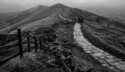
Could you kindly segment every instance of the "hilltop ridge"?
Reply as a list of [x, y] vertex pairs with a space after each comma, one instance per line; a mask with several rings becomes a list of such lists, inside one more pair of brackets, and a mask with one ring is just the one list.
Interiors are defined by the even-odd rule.
[[[62, 4], [56, 4], [49, 7], [46, 7], [42, 9], [42, 7], [40, 6], [33, 8], [29, 13], [25, 12], [21, 15], [19, 13], [19, 15], [17, 14], [16, 20], [15, 17], [12, 17], [12, 18], [8, 16], [7, 19], [8, 22], [8, 19], [10, 23], [12, 22], [12, 24], [7, 23], [3, 21], [5, 20], [6, 22], [6, 19], [3, 20], [0, 20], [1, 26], [4, 24], [5, 25], [0, 31], [1, 35], [3, 33], [7, 34], [10, 33], [12, 34], [15, 33], [17, 29], [21, 29], [23, 31], [36, 31], [40, 29], [45, 27], [49, 27], [55, 24], [60, 24], [61, 22], [65, 23], [69, 21], [63, 20], [60, 16], [60, 15], [64, 17], [65, 18], [69, 19], [73, 21], [78, 21], [79, 18], [85, 21], [84, 22], [84, 23], [80, 25], [82, 25], [83, 33], [85, 33], [86, 37], [87, 38], [93, 43], [100, 48], [103, 46], [101, 45], [105, 45], [106, 49], [109, 51], [108, 49], [111, 48], [110, 52], [119, 56], [120, 55], [125, 55], [124, 50], [125, 52], [124, 46], [125, 48], [125, 41], [122, 39], [124, 39], [125, 25], [123, 23], [113, 20], [111, 20], [105, 17], [94, 14], [90, 12], [86, 11], [76, 8], [72, 8]], [[94, 40], [93, 39], [97, 40], [97, 44]], [[115, 40], [114, 38], [115, 36]]]
[[[76, 18], [76, 19], [81, 15], [78, 16], [77, 12], [75, 13], [73, 9], [73, 8], [66, 6], [62, 4], [56, 4], [54, 5], [53, 5], [49, 7], [38, 6], [30, 9], [21, 13], [17, 14], [16, 19], [20, 19], [18, 21], [14, 22], [15, 23], [7, 26], [9, 27], [6, 27], [0, 30], [0, 32], [8, 33], [12, 31], [18, 29], [16, 28], [20, 28], [27, 25], [32, 25], [29, 23], [33, 22], [37, 23], [35, 22], [39, 21], [37, 22], [42, 21], [40, 22], [44, 21], [41, 19], [51, 18], [51, 15], [53, 18], [53, 21], [57, 21], [58, 19], [55, 18], [58, 17], [59, 14], [62, 14], [64, 17], [72, 19]], [[54, 17], [52, 16], [56, 16], [57, 17]], [[15, 17], [14, 18], [15, 20]]]

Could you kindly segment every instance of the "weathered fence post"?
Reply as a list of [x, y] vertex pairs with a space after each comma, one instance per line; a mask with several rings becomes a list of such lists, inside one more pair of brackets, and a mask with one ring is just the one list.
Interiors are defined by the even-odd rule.
[[23, 51], [22, 44], [21, 33], [21, 29], [18, 29], [18, 35], [17, 35], [19, 43], [19, 50], [20, 58], [23, 58]]
[[28, 47], [28, 52], [30, 52], [30, 40], [29, 33], [27, 33], [27, 43], [28, 41], [27, 49]]
[[35, 52], [37, 52], [37, 47], [38, 47], [37, 43], [37, 39], [35, 35], [34, 37], [35, 43]]

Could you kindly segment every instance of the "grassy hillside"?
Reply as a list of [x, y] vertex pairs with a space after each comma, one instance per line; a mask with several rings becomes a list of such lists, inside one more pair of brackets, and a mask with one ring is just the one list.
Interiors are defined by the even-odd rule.
[[[93, 39], [93, 37], [97, 38], [97, 42], [103, 42], [101, 43], [111, 47], [109, 49], [118, 51], [118, 53], [125, 54], [125, 48], [124, 42], [125, 44], [124, 38], [125, 26], [124, 24], [117, 21], [111, 20], [102, 16], [97, 15], [92, 13], [75, 8], [71, 8], [61, 4], [56, 4], [49, 7], [43, 7], [39, 6], [23, 12], [19, 14], [16, 14], [18, 15], [14, 17], [17, 18], [13, 20], [19, 19], [20, 21], [12, 25], [7, 27], [0, 30], [1, 33], [13, 33], [17, 32], [15, 30], [19, 28], [23, 30], [24, 31], [35, 31], [41, 28], [45, 27], [49, 27], [57, 22], [59, 22], [61, 21], [59, 15], [61, 15], [66, 18], [77, 21], [79, 17], [80, 18], [84, 20], [83, 26], [84, 30], [83, 34], [84, 33], [90, 33], [86, 35], [91, 38], [92, 37]], [[5, 20], [7, 20], [6, 18]], [[21, 20], [22, 18], [23, 20]], [[92, 42], [92, 39], [91, 40]]]
[[[90, 42], [96, 46], [109, 52], [123, 59], [124, 59], [125, 51], [125, 45], [124, 36], [125, 28], [124, 24], [120, 23], [121, 22], [111, 20], [107, 18], [94, 14], [89, 12], [74, 8], [71, 8], [61, 4], [57, 4], [43, 9], [42, 10], [39, 6], [30, 10], [26, 11], [20, 15], [17, 15], [17, 19], [19, 19], [19, 22], [18, 20], [13, 24], [6, 27], [0, 30], [1, 33], [16, 33], [16, 29], [20, 28], [23, 31], [31, 31], [35, 33], [37, 35], [43, 35], [39, 38], [43, 40], [43, 46], [38, 53], [33, 53], [33, 58], [30, 53], [28, 53], [29, 55], [25, 57], [21, 60], [19, 60], [19, 56], [11, 60], [6, 64], [2, 67], [1, 66], [0, 71], [2, 71], [11, 70], [8, 72], [20, 72], [18, 71], [25, 72], [38, 72], [42, 71], [46, 72], [50, 72], [50, 70], [53, 72], [57, 72], [56, 69], [60, 72], [67, 72], [63, 70], [63, 67], [60, 67], [60, 59], [55, 58], [65, 58], [67, 51], [72, 57], [70, 58], [72, 62], [68, 64], [71, 68], [69, 69], [72, 69], [73, 65], [78, 66], [78, 70], [85, 72], [113, 72], [108, 69], [103, 67], [102, 67], [101, 63], [100, 63], [91, 56], [83, 51], [83, 50], [75, 41], [73, 37], [73, 32], [74, 22], [69, 22], [64, 19], [63, 20], [60, 16], [70, 19], [73, 21], [80, 21], [77, 19], [81, 19], [85, 22], [81, 23], [82, 27], [81, 28], [85, 36]], [[12, 39], [16, 37], [12, 36], [12, 38], [8, 36], [4, 38], [2, 38], [6, 35], [1, 35], [0, 37], [3, 44], [8, 42], [15, 39]], [[51, 59], [56, 59], [51, 66], [51, 64], [47, 62], [51, 62]], [[59, 53], [55, 54], [56, 49]], [[59, 54], [65, 54], [63, 55], [58, 57]], [[6, 68], [10, 68], [11, 69], [6, 69]], [[64, 53], [61, 52], [65, 51], [64, 52]]]
[[10, 42], [13, 41], [17, 39], [17, 36], [15, 35], [1, 34], [0, 35], [0, 46]]
[[[66, 24], [64, 20], [63, 23], [59, 21], [59, 22], [56, 23], [48, 27], [44, 27], [39, 29], [35, 31], [36, 35], [39, 35], [44, 34], [44, 35], [40, 37], [42, 39], [43, 43], [43, 47], [39, 50], [42, 50], [37, 52], [38, 53], [32, 53], [34, 52], [24, 54], [24, 58], [21, 60], [17, 57], [8, 62], [8, 63], [0, 68], [0, 71], [18, 72], [42, 72], [65, 72], [67, 71], [63, 64], [61, 64], [61, 61], [63, 61], [59, 58], [63, 58], [64, 60], [63, 60], [69, 68], [68, 70], [74, 70], [76, 72], [82, 71], [89, 72], [112, 72], [112, 71], [106, 68], [101, 66], [102, 65], [91, 56], [88, 54], [84, 52], [82, 48], [77, 45], [79, 44], [73, 43], [76, 41], [73, 38], [73, 31], [74, 23], [67, 23]], [[65, 57], [67, 56], [68, 60], [65, 60]], [[48, 34], [52, 34], [49, 37], [48, 39]], [[76, 69], [73, 68], [77, 67], [78, 65], [78, 68]], [[56, 54], [56, 50], [58, 50], [57, 52]], [[59, 20], [61, 20], [60, 18]], [[61, 53], [61, 57], [60, 56]], [[14, 65], [13, 63], [14, 61]]]
[[[34, 24], [35, 25], [37, 26], [35, 26], [36, 28], [38, 27], [39, 29], [39, 26], [52, 24], [56, 22], [57, 19], [58, 21], [59, 14], [60, 14], [67, 18], [74, 19], [79, 19], [77, 18], [81, 16], [81, 15], [77, 13], [74, 9], [61, 4], [58, 4], [48, 7], [45, 9], [44, 10], [42, 9], [36, 8], [38, 9], [33, 9], [33, 13], [32, 12], [32, 10], [30, 10], [27, 12], [31, 12], [30, 16], [29, 14], [27, 14], [26, 15], [27, 11], [25, 13], [24, 11], [25, 16], [29, 15], [28, 16], [28, 17], [22, 19], [24, 20], [19, 21], [16, 23], [0, 30], [1, 33], [10, 33], [10, 32], [15, 30], [19, 28], [23, 29], [24, 30], [34, 28]], [[32, 31], [34, 30], [36, 29], [32, 29]], [[21, 16], [16, 16], [19, 17]], [[21, 18], [16, 18], [19, 19]]]
[[83, 34], [85, 34], [85, 37], [96, 46], [112, 54], [116, 55], [116, 56], [121, 58], [124, 59], [125, 59], [124, 57], [125, 55], [125, 47], [124, 49], [125, 45], [124, 45], [125, 43], [125, 39], [124, 35], [125, 36], [124, 32], [125, 32], [123, 28], [116, 26], [114, 22], [114, 24], [112, 23], [113, 24], [109, 23], [104, 23], [106, 22], [102, 23], [99, 23], [95, 22], [85, 21], [82, 25]]
[[45, 10], [47, 7], [43, 6], [39, 6], [32, 8], [28, 10], [16, 13], [4, 13], [6, 14], [2, 13], [0, 15], [0, 26], [1, 24], [0, 29], [2, 29], [9, 26], [19, 22], [23, 20], [33, 14], [37, 13], [37, 12]]
[[124, 35], [125, 31], [125, 25], [122, 23], [118, 21], [112, 20], [105, 17], [101, 16], [85, 11], [83, 11], [79, 9], [75, 9], [76, 12], [80, 14], [83, 18], [84, 22], [82, 25], [81, 23], [82, 27], [83, 33], [88, 40], [92, 43], [98, 47], [102, 49], [123, 59], [125, 59], [124, 57], [125, 55], [125, 48], [123, 47], [125, 47], [124, 43], [125, 45], [125, 36], [124, 38], [125, 34]]
[[[85, 11], [75, 8], [71, 8], [61, 4], [56, 4], [49, 7], [45, 7], [39, 6], [23, 12], [15, 16], [14, 21], [16, 22], [16, 19], [18, 22], [14, 24], [9, 26], [7, 25], [9, 24], [5, 24], [7, 27], [0, 30], [1, 33], [13, 33], [17, 32], [15, 30], [19, 28], [23, 30], [24, 31], [34, 31], [44, 27], [48, 27], [56, 23], [57, 22], [61, 21], [59, 15], [61, 15], [66, 18], [73, 20], [78, 20], [78, 18], [84, 19], [86, 21], [82, 24], [86, 26], [85, 27], [83, 26], [85, 33], [90, 33], [89, 37], [90, 36], [95, 37], [99, 40], [111, 47], [111, 49], [113, 49], [119, 52], [120, 53], [125, 54], [124, 51], [125, 51], [124, 46], [125, 48], [124, 42], [125, 44], [124, 38], [125, 26], [124, 24], [117, 21], [111, 20], [109, 19], [95, 14]], [[18, 19], [20, 20], [22, 21], [18, 21]], [[9, 19], [4, 19], [7, 20]], [[11, 21], [13, 21], [12, 19]]]

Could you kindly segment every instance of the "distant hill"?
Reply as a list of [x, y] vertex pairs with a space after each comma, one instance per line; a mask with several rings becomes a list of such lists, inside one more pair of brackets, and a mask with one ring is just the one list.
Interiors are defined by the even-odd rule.
[[98, 7], [85, 7], [80, 9], [86, 10], [93, 13], [106, 17], [112, 19], [122, 22], [125, 24], [125, 9], [123, 8], [112, 8]]
[[14, 13], [0, 13], [0, 26], [1, 24], [0, 29], [2, 29], [9, 26], [14, 24], [18, 22], [23, 20], [29, 16], [36, 13], [36, 12], [44, 10], [44, 9], [48, 7], [42, 6], [39, 6], [35, 7], [25, 11]]

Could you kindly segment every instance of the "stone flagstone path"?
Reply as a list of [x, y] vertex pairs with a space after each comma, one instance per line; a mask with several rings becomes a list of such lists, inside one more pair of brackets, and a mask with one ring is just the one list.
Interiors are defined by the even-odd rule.
[[85, 38], [84, 37], [81, 31], [81, 25], [78, 23], [76, 23], [74, 27], [74, 31], [73, 35], [74, 33], [74, 38], [77, 42], [83, 49], [85, 52], [90, 54], [91, 55], [97, 60], [101, 63], [102, 63], [102, 66], [104, 66], [116, 72], [125, 72], [125, 62], [118, 58], [117, 58], [114, 56], [98, 48], [93, 45]]
[[[74, 27], [74, 31], [73, 35], [74, 33], [74, 38], [77, 42], [83, 49], [85, 52], [90, 54], [91, 55], [97, 60], [101, 63], [102, 63], [102, 66], [104, 66], [116, 72], [125, 72], [125, 62], [120, 59], [115, 57], [116, 56], [113, 56], [110, 54], [98, 48], [93, 45], [85, 38], [84, 37], [81, 30], [81, 25], [80, 24], [76, 22], [75, 26]], [[61, 15], [59, 15], [62, 19], [70, 21], [72, 20], [65, 18]]]

